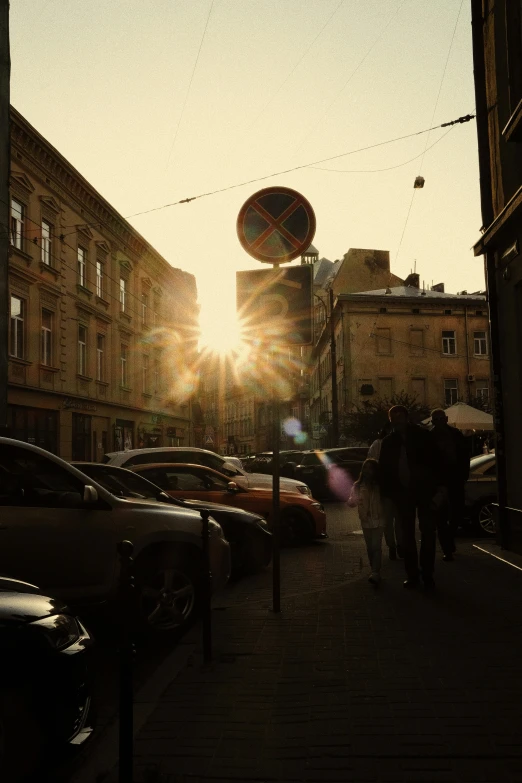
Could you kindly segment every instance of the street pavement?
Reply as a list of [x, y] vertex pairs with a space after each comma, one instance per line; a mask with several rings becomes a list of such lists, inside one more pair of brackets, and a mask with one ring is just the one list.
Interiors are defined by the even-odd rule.
[[[189, 635], [196, 648], [188, 663], [166, 688], [135, 741], [135, 783], [261, 782], [394, 781], [461, 781], [522, 782], [522, 682], [521, 649], [522, 572], [475, 548], [471, 539], [460, 540], [454, 563], [444, 563], [439, 551], [435, 577], [437, 589], [429, 593], [403, 590], [403, 563], [384, 560], [383, 581], [378, 589], [369, 584], [365, 550], [355, 511], [340, 505], [328, 506], [329, 539], [309, 546], [282, 550], [282, 611], [278, 616], [271, 613], [271, 570], [233, 583], [215, 600], [213, 615], [213, 663], [203, 665], [199, 627]], [[117, 781], [116, 769], [104, 780]]]

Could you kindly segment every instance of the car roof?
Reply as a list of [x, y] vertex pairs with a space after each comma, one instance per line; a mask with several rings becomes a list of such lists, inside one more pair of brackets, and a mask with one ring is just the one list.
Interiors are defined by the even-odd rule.
[[157, 463], [148, 463], [131, 466], [131, 472], [141, 472], [147, 469], [156, 468], [167, 468], [172, 469], [185, 468], [209, 471], [210, 472], [215, 474], [228, 481], [229, 477], [212, 468], [204, 465], [187, 463], [163, 462]]
[[142, 448], [123, 450], [112, 452], [107, 452], [105, 456], [109, 457], [113, 457], [125, 454], [129, 456], [142, 453], [169, 452], [189, 451], [194, 452], [211, 454], [220, 457], [225, 461], [225, 457], [212, 451], [190, 446], [178, 446], [176, 447], [158, 447]]

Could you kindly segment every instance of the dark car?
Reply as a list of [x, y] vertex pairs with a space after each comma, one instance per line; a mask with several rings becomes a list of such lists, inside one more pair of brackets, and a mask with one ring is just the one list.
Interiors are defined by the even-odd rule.
[[272, 546], [272, 535], [263, 516], [240, 509], [202, 500], [185, 500], [172, 498], [158, 486], [137, 473], [126, 469], [99, 463], [73, 462], [73, 465], [113, 494], [119, 497], [143, 498], [199, 511], [206, 509], [221, 526], [231, 548], [232, 568], [237, 573], [241, 571], [253, 572], [267, 567], [271, 560]]
[[496, 534], [493, 504], [497, 502], [497, 491], [496, 458], [495, 454], [486, 454], [472, 458], [470, 462], [470, 475], [465, 487], [465, 493], [466, 515], [468, 523], [478, 528], [489, 535]]
[[[346, 494], [353, 481], [357, 480], [363, 463], [367, 456], [368, 447], [341, 447], [319, 450], [293, 451], [280, 451], [280, 469], [281, 475], [297, 479], [307, 484], [315, 498], [346, 499]], [[253, 463], [249, 467], [252, 471], [263, 472], [273, 474], [273, 452], [265, 452], [258, 455]], [[332, 465], [342, 470], [342, 474], [331, 471]], [[349, 478], [349, 484], [344, 485], [343, 474]]]
[[78, 618], [61, 601], [42, 595], [38, 587], [10, 578], [0, 577], [0, 656], [2, 663], [0, 670], [0, 780], [13, 783], [32, 773], [44, 756], [52, 753], [54, 762], [72, 746], [82, 745], [92, 734], [91, 693], [88, 670], [92, 638]]

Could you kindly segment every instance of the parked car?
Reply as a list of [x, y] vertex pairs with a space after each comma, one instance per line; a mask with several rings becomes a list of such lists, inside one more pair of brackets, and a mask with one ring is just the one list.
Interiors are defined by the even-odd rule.
[[470, 462], [470, 475], [465, 487], [465, 500], [467, 521], [491, 536], [496, 533], [494, 515], [492, 506], [497, 500], [496, 454], [487, 454], [472, 458]]
[[[165, 463], [153, 465], [134, 465], [132, 470], [146, 477], [174, 498], [201, 500], [208, 500], [238, 507], [261, 515], [269, 521], [272, 511], [272, 489], [244, 486], [230, 481], [229, 477], [210, 468], [199, 465]], [[326, 515], [322, 505], [306, 495], [280, 491], [281, 527], [300, 540], [326, 536]]]
[[[286, 450], [280, 452], [280, 471], [282, 475], [299, 479], [308, 485], [313, 496], [319, 498], [343, 499], [352, 482], [357, 480], [363, 463], [367, 456], [368, 448], [363, 447], [330, 448], [332, 449], [297, 451]], [[272, 474], [273, 470], [273, 452], [265, 452], [258, 455], [248, 468], [252, 470]], [[339, 476], [329, 470], [333, 465], [341, 469], [350, 478], [350, 485], [344, 486], [343, 482], [338, 481]]]
[[93, 478], [107, 490], [118, 497], [129, 498], [138, 498], [166, 503], [184, 508], [194, 509], [198, 511], [207, 510], [220, 525], [231, 548], [232, 570], [237, 573], [243, 571], [249, 572], [259, 570], [269, 565], [272, 553], [272, 536], [265, 519], [261, 516], [241, 509], [201, 500], [197, 501], [176, 499], [169, 495], [142, 475], [127, 469], [99, 463], [74, 462], [72, 464], [88, 476]]
[[[218, 471], [244, 487], [271, 487], [271, 479], [265, 475], [256, 473], [247, 473], [244, 469], [231, 464], [226, 457], [207, 450], [191, 447], [167, 447], [163, 448], [150, 448], [138, 449], [109, 453], [104, 456], [104, 463], [121, 467], [132, 468], [136, 465], [173, 462], [183, 464], [200, 464]], [[281, 480], [281, 487], [284, 491], [310, 495], [310, 489], [304, 482], [286, 478]]]
[[[183, 628], [197, 615], [202, 599], [202, 521], [198, 511], [145, 500], [117, 497], [65, 461], [33, 445], [6, 438], [0, 438], [0, 573], [39, 585], [51, 594], [70, 602], [109, 600], [117, 594], [119, 565], [117, 546], [121, 540], [130, 539], [134, 546], [136, 593], [136, 621], [145, 629], [161, 633]], [[218, 522], [210, 519], [210, 558], [214, 589], [218, 590], [226, 584], [230, 571], [230, 547]]]
[[2, 663], [0, 670], [0, 780], [15, 783], [33, 772], [45, 754], [63, 755], [68, 748], [81, 745], [91, 736], [93, 729], [89, 672], [90, 649], [94, 640], [78, 618], [60, 601], [42, 594], [37, 586], [0, 576], [0, 655]]

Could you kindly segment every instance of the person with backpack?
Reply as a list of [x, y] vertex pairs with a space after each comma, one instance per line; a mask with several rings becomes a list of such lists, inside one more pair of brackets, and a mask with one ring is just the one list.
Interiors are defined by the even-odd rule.
[[368, 581], [377, 586], [381, 582], [382, 546], [382, 540], [384, 532], [384, 518], [380, 487], [379, 470], [379, 464], [376, 459], [370, 458], [363, 463], [359, 478], [354, 484], [347, 504], [352, 507], [357, 507], [362, 529], [366, 544], [371, 573]]

